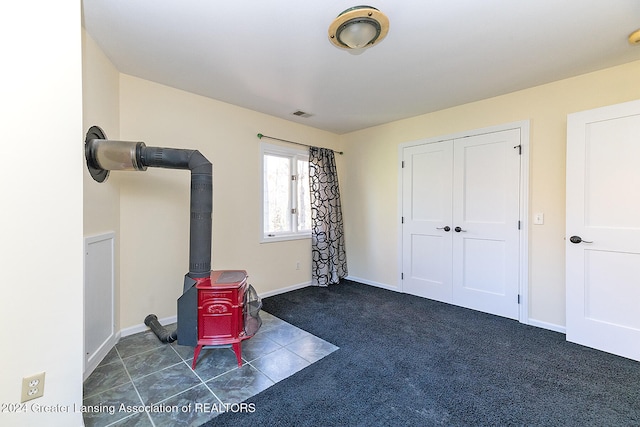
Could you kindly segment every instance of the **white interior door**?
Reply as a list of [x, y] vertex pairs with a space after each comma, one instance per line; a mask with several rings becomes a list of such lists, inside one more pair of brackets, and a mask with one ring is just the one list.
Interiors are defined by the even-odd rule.
[[458, 305], [518, 320], [519, 266], [519, 196], [520, 158], [519, 153], [520, 129], [513, 129], [464, 138], [455, 141], [454, 155], [453, 260], [453, 299]]
[[406, 148], [403, 154], [404, 163], [403, 176], [403, 290], [408, 293], [444, 302], [451, 302], [452, 291], [451, 276], [452, 229], [451, 225], [452, 211], [452, 162], [453, 148], [452, 141], [443, 141]]
[[519, 228], [520, 160], [519, 152], [520, 128], [478, 135], [403, 148], [402, 193], [403, 228], [402, 233], [403, 292], [515, 319], [519, 317], [518, 297], [520, 256]]
[[567, 340], [636, 360], [640, 360], [640, 205], [639, 189], [640, 185], [640, 101], [627, 103], [569, 115], [568, 122], [567, 156], [566, 291], [566, 324]]

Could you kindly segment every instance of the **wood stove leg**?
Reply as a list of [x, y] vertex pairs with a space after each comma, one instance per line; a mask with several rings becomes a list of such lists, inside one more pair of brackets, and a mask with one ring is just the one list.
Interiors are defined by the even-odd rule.
[[242, 367], [241, 348], [241, 343], [239, 342], [232, 344], [232, 347], [237, 359], [238, 363], [238, 367]]
[[203, 346], [204, 345], [197, 345], [194, 350], [194, 355], [192, 363], [192, 370], [195, 370], [196, 362], [197, 364], [197, 359]]

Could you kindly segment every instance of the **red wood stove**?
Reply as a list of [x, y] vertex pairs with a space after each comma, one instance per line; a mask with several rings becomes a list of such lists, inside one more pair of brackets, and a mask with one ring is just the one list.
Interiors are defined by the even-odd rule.
[[197, 290], [197, 344], [194, 351], [192, 367], [195, 371], [198, 356], [203, 347], [214, 346], [231, 345], [238, 361], [238, 366], [242, 367], [241, 348], [241, 342], [251, 337], [245, 333], [244, 322], [244, 296], [247, 289], [247, 275], [245, 270], [212, 270], [209, 278], [198, 280], [195, 286]]

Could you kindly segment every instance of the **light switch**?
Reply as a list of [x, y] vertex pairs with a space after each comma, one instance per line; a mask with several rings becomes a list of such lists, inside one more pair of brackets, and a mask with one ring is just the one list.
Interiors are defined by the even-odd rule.
[[544, 214], [542, 213], [535, 213], [534, 215], [534, 219], [533, 223], [536, 225], [540, 225], [544, 224]]

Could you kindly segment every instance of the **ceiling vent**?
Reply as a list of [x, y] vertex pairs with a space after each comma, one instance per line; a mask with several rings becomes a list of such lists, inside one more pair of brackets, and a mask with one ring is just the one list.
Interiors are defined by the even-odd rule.
[[298, 110], [298, 111], [293, 112], [292, 114], [299, 117], [306, 118], [310, 117], [313, 115], [309, 113], [307, 113], [303, 111]]

